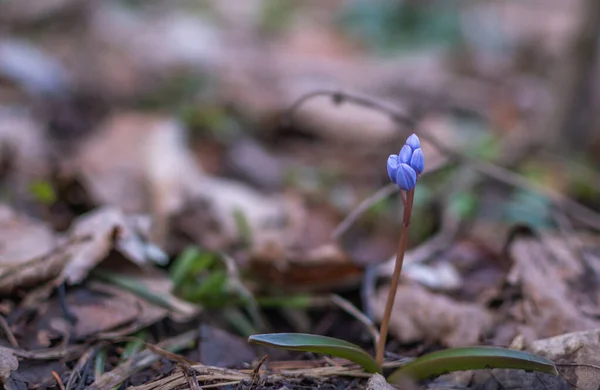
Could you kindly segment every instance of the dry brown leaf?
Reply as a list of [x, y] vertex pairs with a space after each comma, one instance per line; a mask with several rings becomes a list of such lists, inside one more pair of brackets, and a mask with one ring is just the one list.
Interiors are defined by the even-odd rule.
[[386, 380], [383, 376], [377, 373], [376, 373], [368, 380], [366, 390], [389, 390], [394, 389]]
[[12, 349], [4, 347], [0, 347], [0, 379], [1, 383], [5, 383], [10, 376], [11, 372], [17, 369], [19, 365], [17, 358], [14, 356], [14, 352]]
[[510, 247], [510, 253], [514, 263], [510, 272], [507, 277], [509, 283], [520, 286], [523, 294], [523, 301], [513, 309], [514, 315], [535, 331], [536, 338], [554, 336], [570, 332], [598, 328], [600, 321], [594, 319], [582, 312], [581, 303], [589, 300], [582, 296], [593, 292], [579, 293], [571, 286], [581, 284], [587, 272], [584, 268], [579, 257], [568, 248], [565, 240], [560, 238], [543, 236], [541, 240], [529, 237], [517, 238]]
[[71, 169], [80, 170], [84, 178], [84, 184], [98, 203], [117, 206], [127, 213], [149, 213], [153, 218], [153, 242], [162, 243], [169, 229], [169, 218], [187, 204], [197, 199], [203, 199], [208, 202], [223, 235], [236, 240], [240, 235], [235, 213], [241, 213], [253, 232], [281, 223], [285, 216], [285, 204], [280, 197], [266, 196], [234, 181], [208, 177], [204, 175], [186, 145], [184, 129], [171, 118], [132, 113], [116, 115], [107, 121], [80, 151], [77, 158], [71, 162]]
[[4, 268], [15, 266], [42, 255], [46, 254], [53, 249], [57, 242], [55, 235], [51, 228], [44, 223], [18, 214], [8, 207], [4, 205], [0, 205], [0, 235], [1, 239], [0, 254], [0, 267]]
[[529, 348], [532, 352], [549, 358], [555, 362], [561, 374], [568, 382], [572, 386], [578, 389], [587, 390], [596, 390], [600, 381], [600, 329], [570, 333], [546, 339], [537, 340], [532, 343]]
[[0, 206], [0, 234], [2, 238], [0, 242], [0, 293], [11, 293], [15, 288], [33, 286], [57, 276], [69, 258], [65, 245], [56, 246], [58, 241], [53, 232], [46, 224], [17, 214], [5, 206]]
[[[176, 122], [166, 117], [131, 113], [122, 113], [109, 118], [81, 148], [71, 168], [80, 171], [83, 176], [85, 186], [97, 203], [117, 206], [127, 213], [147, 212], [150, 208], [151, 194], [162, 189], [157, 195], [161, 200], [156, 200], [156, 206], [168, 212], [177, 207], [181, 196], [181, 190], [178, 175], [183, 175], [188, 180], [193, 180], [182, 161], [187, 154], [181, 139], [184, 135], [183, 130]], [[162, 194], [170, 198], [162, 199]]]
[[[431, 343], [440, 343], [448, 347], [465, 346], [478, 344], [482, 335], [489, 330], [492, 323], [492, 315], [478, 305], [457, 302], [443, 295], [433, 293], [417, 284], [404, 284], [399, 286], [397, 291], [390, 322], [390, 333], [399, 340], [404, 343], [424, 341]], [[388, 294], [389, 287], [385, 286], [378, 291], [372, 303], [375, 316], [380, 320], [383, 314]]]
[[312, 249], [296, 250], [276, 244], [274, 240], [270, 245], [266, 245], [260, 248], [256, 248], [250, 255], [249, 267], [259, 278], [278, 288], [288, 291], [329, 291], [358, 284], [362, 278], [363, 267], [354, 263], [346, 253], [335, 244], [325, 244]]
[[18, 111], [12, 111], [8, 109], [0, 109], [0, 161], [8, 162], [12, 172], [11, 179], [16, 182], [19, 190], [28, 190], [24, 187], [31, 180], [45, 176], [48, 172], [49, 165], [47, 161], [48, 151], [48, 143], [45, 136], [45, 131], [43, 125], [29, 116]]
[[[72, 336], [79, 341], [99, 333], [112, 330], [118, 327], [133, 323], [141, 316], [143, 311], [141, 301], [133, 294], [116, 289], [84, 288], [71, 289], [67, 294], [66, 301], [70, 311], [77, 319], [74, 325]], [[57, 329], [52, 320], [58, 318], [62, 319], [64, 315], [57, 300], [52, 300], [45, 314], [41, 316], [41, 327], [38, 332], [46, 331], [56, 335]]]
[[[69, 250], [71, 259], [62, 271], [63, 277], [71, 284], [80, 283], [94, 267], [104, 260], [111, 250], [115, 249], [134, 264], [141, 266], [147, 265], [153, 261], [162, 261], [166, 260], [145, 241], [149, 225], [143, 226], [137, 218], [127, 216], [119, 210], [113, 207], [107, 206], [85, 214], [78, 218], [69, 232], [70, 237], [90, 237], [85, 241], [72, 246]], [[158, 259], [154, 256], [155, 252], [159, 255]]]
[[109, 207], [101, 208], [77, 218], [65, 239], [58, 239], [45, 224], [16, 214], [7, 207], [0, 206], [0, 232], [3, 238], [0, 254], [0, 293], [11, 293], [14, 289], [34, 286], [60, 275], [71, 284], [80, 283], [95, 266], [105, 259], [111, 250], [115, 249], [133, 264], [144, 266], [152, 261], [163, 262], [167, 260], [166, 256], [157, 248], [147, 243], [144, 238], [148, 235], [149, 224], [141, 217], [125, 216], [120, 210]]
[[171, 279], [162, 271], [154, 269], [147, 269], [143, 272], [139, 272], [131, 268], [119, 270], [119, 275], [125, 276], [144, 286], [148, 292], [161, 298], [164, 303], [161, 307], [167, 307], [170, 318], [176, 321], [185, 321], [196, 315], [201, 311], [201, 307], [183, 300], [173, 295], [173, 284]]

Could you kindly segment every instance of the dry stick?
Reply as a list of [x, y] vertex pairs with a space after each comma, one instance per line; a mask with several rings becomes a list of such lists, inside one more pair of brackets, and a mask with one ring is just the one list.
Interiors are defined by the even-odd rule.
[[4, 316], [0, 315], [0, 327], [3, 331], [4, 332], [7, 339], [11, 345], [11, 346], [16, 348], [20, 347], [10, 327], [4, 317]]
[[375, 193], [364, 200], [353, 210], [346, 217], [333, 231], [331, 234], [331, 238], [335, 240], [339, 239], [358, 218], [369, 208], [379, 201], [386, 198], [397, 191], [397, 186], [392, 183], [380, 189]]
[[347, 300], [336, 294], [332, 294], [330, 297], [331, 301], [352, 316], [366, 327], [373, 339], [374, 346], [376, 347], [380, 336], [375, 325], [374, 325], [373, 321]]
[[[595, 229], [600, 231], [600, 214], [563, 195], [548, 188], [532, 183], [522, 176], [502, 167], [463, 155], [459, 152], [447, 147], [435, 137], [421, 128], [419, 135], [430, 143], [441, 152], [470, 166], [480, 173], [512, 186], [543, 195], [556, 206], [562, 206], [571, 217]], [[414, 129], [417, 122], [409, 118], [390, 104], [370, 97], [331, 90], [318, 90], [300, 97], [289, 109], [286, 117], [291, 118], [301, 105], [312, 98], [320, 96], [331, 96], [336, 104], [346, 101], [365, 107], [370, 108], [387, 115], [395, 122], [410, 129]]]
[[401, 232], [395, 265], [384, 313], [381, 324], [379, 340], [377, 344], [376, 359], [379, 366], [382, 366], [383, 362], [389, 323], [398, 286], [405, 252], [406, 251], [408, 234], [414, 197], [414, 189], [406, 193], [408, 194], [403, 213], [403, 220]]

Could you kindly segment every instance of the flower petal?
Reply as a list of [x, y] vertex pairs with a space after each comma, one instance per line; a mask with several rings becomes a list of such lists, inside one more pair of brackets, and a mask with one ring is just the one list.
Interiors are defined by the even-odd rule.
[[408, 165], [401, 163], [398, 168], [397, 173], [396, 181], [395, 182], [401, 190], [409, 191], [415, 188], [417, 177], [415, 170]]
[[412, 151], [411, 147], [407, 145], [403, 145], [403, 146], [400, 151], [398, 157], [398, 162], [408, 164], [410, 161], [412, 153]]
[[396, 183], [396, 179], [399, 165], [398, 156], [399, 155], [391, 155], [388, 157], [387, 164], [387, 169], [388, 175], [390, 179], [393, 183]]
[[424, 155], [421, 148], [416, 148], [412, 154], [409, 165], [414, 169], [417, 174], [417, 175], [422, 173], [424, 169]]
[[417, 135], [413, 133], [412, 135], [408, 137], [406, 141], [406, 145], [407, 145], [413, 150], [420, 148], [420, 141]]

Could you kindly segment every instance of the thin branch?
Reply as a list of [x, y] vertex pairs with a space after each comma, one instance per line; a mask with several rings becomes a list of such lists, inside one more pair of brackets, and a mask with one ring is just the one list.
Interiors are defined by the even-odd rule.
[[397, 186], [393, 183], [392, 183], [382, 188], [372, 195], [364, 200], [353, 210], [346, 217], [333, 231], [330, 237], [334, 240], [338, 240], [359, 217], [368, 209], [373, 205], [397, 191]]
[[331, 294], [331, 301], [341, 308], [360, 322], [365, 326], [373, 338], [373, 342], [375, 347], [377, 346], [377, 343], [380, 337], [375, 325], [370, 319], [350, 302], [347, 300], [336, 294]]

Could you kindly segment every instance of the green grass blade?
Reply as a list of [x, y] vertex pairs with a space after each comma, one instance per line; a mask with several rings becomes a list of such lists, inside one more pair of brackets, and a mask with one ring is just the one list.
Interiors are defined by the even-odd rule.
[[555, 365], [551, 360], [526, 352], [522, 351], [493, 347], [465, 347], [449, 349], [425, 355], [403, 366], [387, 378], [389, 383], [398, 383], [402, 376], [406, 376], [415, 380], [421, 380], [435, 377], [447, 373], [457, 371], [498, 368], [517, 369], [546, 373], [554, 375], [558, 375]]
[[271, 334], [262, 334], [250, 336], [248, 342], [288, 350], [302, 351], [326, 354], [347, 359], [360, 365], [366, 372], [379, 372], [381, 371], [375, 360], [364, 350], [356, 345], [339, 339], [317, 335], [298, 333], [275, 333]]

